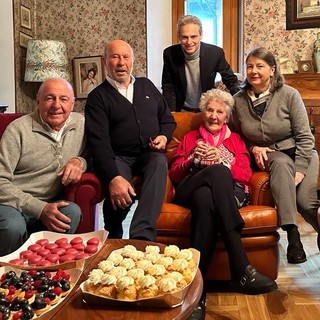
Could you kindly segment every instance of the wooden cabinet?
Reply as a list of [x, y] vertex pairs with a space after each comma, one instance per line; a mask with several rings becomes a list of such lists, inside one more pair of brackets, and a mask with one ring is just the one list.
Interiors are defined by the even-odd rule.
[[[309, 121], [315, 125], [315, 136], [316, 148], [320, 154], [320, 73], [314, 73], [312, 74], [284, 74], [285, 79], [285, 83], [297, 89], [301, 95], [307, 110], [309, 117]], [[320, 189], [320, 176], [318, 179], [318, 189]]]

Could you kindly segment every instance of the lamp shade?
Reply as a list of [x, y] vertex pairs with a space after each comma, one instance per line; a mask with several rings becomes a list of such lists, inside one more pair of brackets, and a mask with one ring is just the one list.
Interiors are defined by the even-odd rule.
[[26, 61], [25, 75], [24, 80], [31, 82], [42, 82], [49, 78], [58, 77], [63, 78], [69, 81], [68, 64], [66, 45], [62, 41], [49, 40], [41, 40], [33, 39], [28, 41]]

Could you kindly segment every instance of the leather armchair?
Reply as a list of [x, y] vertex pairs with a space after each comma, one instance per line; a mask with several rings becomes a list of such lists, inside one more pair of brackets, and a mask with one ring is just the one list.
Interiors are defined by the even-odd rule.
[[[69, 185], [65, 187], [63, 192], [65, 200], [71, 201], [76, 203], [80, 206], [82, 213], [82, 220], [78, 226], [77, 233], [84, 233], [93, 231], [95, 222], [96, 206], [103, 199], [103, 195], [102, 191], [101, 186], [96, 176], [92, 173], [84, 173], [81, 179], [78, 183]], [[0, 113], [0, 139], [5, 129], [10, 122], [25, 114], [23, 113]]]
[[[269, 175], [265, 172], [254, 172], [250, 182], [250, 205], [240, 209], [240, 212], [245, 222], [245, 226], [242, 233], [242, 241], [244, 245], [250, 261], [257, 269], [273, 279], [277, 279], [279, 259], [278, 244], [279, 239], [277, 214], [272, 197], [269, 182]], [[172, 203], [174, 192], [174, 188], [169, 178], [168, 178], [165, 198], [160, 215], [157, 222], [157, 241], [166, 244], [175, 244], [182, 248], [190, 246], [191, 228], [191, 214], [190, 210]], [[186, 112], [172, 112], [177, 124], [171, 141], [168, 145], [166, 153], [169, 165], [178, 145], [185, 133], [191, 130], [197, 129], [202, 121], [201, 114]], [[227, 255], [222, 241], [219, 240], [207, 275], [207, 279], [212, 280], [230, 280]], [[140, 180], [135, 178], [135, 185]]]

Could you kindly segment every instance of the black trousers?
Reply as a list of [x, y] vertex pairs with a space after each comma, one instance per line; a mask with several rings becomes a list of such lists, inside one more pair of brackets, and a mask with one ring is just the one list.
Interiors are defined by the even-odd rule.
[[243, 275], [244, 268], [249, 264], [241, 239], [240, 233], [244, 225], [244, 222], [239, 212], [234, 196], [234, 184], [231, 172], [228, 168], [222, 165], [211, 165], [192, 175], [185, 178], [177, 187], [175, 197], [175, 202], [190, 208], [192, 212], [192, 246], [200, 251], [200, 262], [199, 267], [204, 278], [205, 278], [214, 250], [216, 242], [218, 236], [221, 235], [227, 250], [229, 261], [229, 266], [232, 279], [235, 281]]
[[[143, 183], [138, 205], [133, 215], [129, 232], [129, 237], [139, 239], [147, 239], [153, 242], [156, 238], [156, 222], [159, 215], [164, 198], [166, 185], [167, 171], [167, 160], [164, 153], [150, 151], [136, 157], [116, 157], [116, 162], [120, 175], [129, 181], [136, 175], [141, 175], [143, 179]], [[108, 238], [122, 238], [123, 233], [122, 224], [128, 213], [130, 208], [114, 210], [112, 206], [110, 196], [107, 189], [106, 197], [104, 202], [103, 209], [105, 228], [109, 233]]]

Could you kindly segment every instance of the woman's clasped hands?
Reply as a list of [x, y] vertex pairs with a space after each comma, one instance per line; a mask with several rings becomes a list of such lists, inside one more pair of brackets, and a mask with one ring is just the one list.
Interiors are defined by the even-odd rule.
[[217, 163], [219, 163], [221, 162], [220, 155], [220, 150], [217, 148], [203, 141], [199, 141], [194, 151], [194, 158], [200, 161], [202, 160], [209, 161], [213, 161]]

